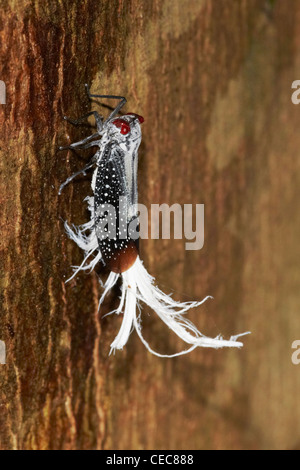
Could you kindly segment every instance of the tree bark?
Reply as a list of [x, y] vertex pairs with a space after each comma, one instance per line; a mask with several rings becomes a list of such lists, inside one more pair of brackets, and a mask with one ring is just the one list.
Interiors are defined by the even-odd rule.
[[[298, 446], [300, 410], [298, 398], [299, 376], [290, 359], [292, 341], [300, 338], [298, 315], [300, 308], [299, 234], [300, 142], [300, 110], [291, 103], [291, 82], [300, 78], [300, 3], [295, 0], [164, 0], [85, 0], [81, 2], [40, 0], [3, 0], [0, 19], [0, 78], [7, 86], [6, 105], [0, 105], [1, 132], [0, 139], [0, 257], [0, 339], [7, 345], [6, 365], [0, 365], [0, 449], [196, 449], [290, 448]], [[75, 118], [92, 109], [83, 87], [88, 82], [94, 92], [126, 95], [128, 110], [145, 116], [139, 170], [140, 201], [149, 207], [153, 203], [205, 204], [205, 245], [201, 251], [185, 251], [185, 240], [150, 240], [142, 242], [142, 258], [162, 289], [185, 301], [213, 294], [215, 300], [188, 315], [205, 334], [227, 336], [251, 329], [253, 335], [245, 340], [245, 348], [240, 351], [198, 350], [189, 355], [167, 361], [149, 355], [134, 333], [124, 351], [108, 357], [109, 347], [123, 320], [115, 316], [102, 317], [117, 305], [119, 293], [116, 288], [98, 314], [99, 276], [105, 280], [105, 271], [79, 276], [65, 285], [72, 265], [80, 263], [83, 254], [65, 235], [62, 220], [84, 224], [88, 216], [83, 198], [91, 193], [89, 177], [79, 179], [58, 196], [59, 185], [71, 174], [81, 168], [92, 152], [76, 154], [58, 152], [58, 146], [76, 141], [91, 132], [87, 127], [74, 128], [63, 120], [64, 114]], [[143, 316], [143, 333], [154, 348], [170, 354], [183, 346], [145, 309]]]

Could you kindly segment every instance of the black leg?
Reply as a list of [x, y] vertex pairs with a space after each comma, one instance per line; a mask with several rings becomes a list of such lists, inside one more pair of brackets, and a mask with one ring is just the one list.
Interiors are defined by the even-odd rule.
[[[90, 136], [89, 136], [82, 140], [71, 144], [69, 146], [65, 146], [59, 147], [59, 149], [60, 151], [70, 149], [83, 149], [88, 148], [94, 145], [98, 145], [93, 143], [95, 142], [89, 142], [93, 139], [100, 136], [99, 135], [98, 132]], [[87, 144], [88, 146], [88, 147], [86, 146]]]
[[64, 183], [61, 184], [58, 194], [61, 195], [61, 193], [65, 186], [69, 184], [74, 178], [82, 174], [84, 174], [85, 175], [87, 170], [93, 167], [96, 162], [95, 155], [88, 164], [81, 170], [75, 173], [69, 177], [67, 179]]
[[126, 98], [122, 96], [110, 95], [103, 95], [91, 94], [89, 88], [87, 84], [85, 84], [86, 90], [89, 97], [90, 98], [100, 98], [115, 99], [120, 100], [120, 102], [117, 106], [112, 112], [107, 119], [108, 120], [116, 116], [120, 110], [125, 104], [127, 102]]
[[82, 116], [77, 119], [72, 119], [66, 116], [64, 116], [64, 119], [68, 121], [70, 123], [76, 126], [80, 124], [81, 122], [87, 118], [92, 115], [94, 115], [97, 127], [98, 132], [101, 132], [103, 125], [103, 116], [99, 115], [100, 114], [96, 111], [92, 111]]

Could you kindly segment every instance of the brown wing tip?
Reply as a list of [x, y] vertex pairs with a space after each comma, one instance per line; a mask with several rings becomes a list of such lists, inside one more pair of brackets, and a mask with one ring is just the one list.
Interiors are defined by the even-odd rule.
[[136, 245], [132, 240], [124, 250], [120, 250], [116, 251], [113, 255], [107, 262], [109, 269], [113, 272], [118, 273], [122, 273], [126, 271], [132, 267], [137, 258], [139, 253]]

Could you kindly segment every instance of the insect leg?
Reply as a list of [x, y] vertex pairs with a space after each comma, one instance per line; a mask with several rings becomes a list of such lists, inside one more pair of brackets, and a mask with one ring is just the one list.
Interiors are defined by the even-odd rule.
[[[88, 148], [96, 144], [93, 143], [95, 142], [90, 142], [90, 141], [96, 137], [100, 137], [99, 136], [98, 132], [90, 136], [89, 136], [82, 140], [71, 144], [69, 146], [59, 147], [59, 150], [76, 149], [83, 149]], [[89, 142], [91, 143], [89, 144], [88, 144]], [[88, 147], [85, 146], [88, 145]]]
[[72, 119], [66, 116], [64, 116], [64, 120], [66, 120], [70, 123], [76, 126], [78, 125], [85, 119], [92, 115], [94, 115], [97, 127], [98, 132], [102, 132], [101, 131], [103, 127], [103, 116], [99, 115], [100, 114], [96, 111], [92, 111], [76, 119]]
[[86, 90], [89, 97], [90, 98], [102, 98], [115, 99], [120, 100], [119, 104], [116, 107], [112, 112], [107, 119], [108, 120], [114, 117], [119, 113], [120, 109], [124, 106], [127, 101], [125, 97], [121, 96], [111, 95], [103, 95], [91, 94], [89, 88], [87, 84], [85, 84]]
[[95, 155], [86, 166], [81, 170], [75, 173], [69, 177], [67, 179], [64, 183], [62, 183], [59, 189], [58, 194], [61, 195], [61, 193], [65, 186], [69, 184], [74, 178], [82, 174], [84, 174], [85, 175], [87, 170], [91, 168], [96, 162], [96, 160]]

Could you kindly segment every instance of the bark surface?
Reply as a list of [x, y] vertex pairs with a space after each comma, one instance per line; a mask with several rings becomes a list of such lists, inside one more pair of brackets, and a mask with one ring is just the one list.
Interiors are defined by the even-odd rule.
[[[70, 0], [7, 0], [1, 2], [0, 26], [0, 78], [7, 86], [7, 103], [0, 106], [0, 339], [7, 344], [7, 365], [0, 365], [0, 449], [193, 449], [296, 448], [300, 442], [299, 374], [291, 362], [291, 343], [300, 337], [299, 203], [300, 189], [300, 108], [291, 104], [291, 83], [300, 77], [300, 2], [296, 0], [163, 0], [84, 0], [78, 3]], [[142, 258], [164, 292], [175, 291], [174, 298], [185, 300], [213, 295], [215, 299], [189, 316], [206, 335], [226, 335], [252, 330], [242, 351], [199, 350], [180, 358], [165, 360], [150, 356], [134, 333], [124, 351], [108, 358], [109, 346], [117, 333], [122, 319], [114, 316], [102, 317], [118, 305], [118, 289], [111, 293], [99, 314], [97, 310], [100, 291], [98, 275], [105, 280], [105, 271], [77, 277], [65, 285], [73, 265], [81, 262], [83, 253], [65, 236], [62, 220], [84, 224], [88, 215], [83, 198], [91, 192], [89, 178], [80, 178], [58, 197], [59, 184], [81, 167], [92, 153], [57, 153], [58, 146], [75, 141], [90, 133], [89, 127], [75, 128], [63, 121], [64, 114], [75, 118], [92, 109], [83, 85], [89, 82], [92, 91], [125, 95], [128, 100], [126, 110], [145, 116], [139, 167], [140, 202], [149, 206], [154, 203], [205, 204], [205, 245], [201, 251], [185, 251], [185, 240], [150, 240], [142, 242]], [[143, 333], [153, 348], [168, 354], [184, 346], [145, 308]]]

